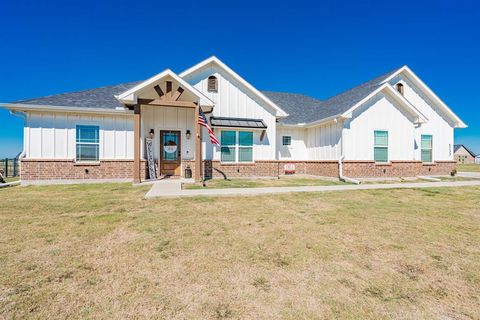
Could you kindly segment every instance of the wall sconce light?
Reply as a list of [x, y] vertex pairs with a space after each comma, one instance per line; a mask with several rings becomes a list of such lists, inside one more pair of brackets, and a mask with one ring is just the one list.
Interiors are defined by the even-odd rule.
[[188, 140], [189, 138], [190, 140], [191, 134], [190, 130], [186, 130], [186, 137]]
[[154, 129], [150, 129], [149, 134], [151, 139], [152, 138], [154, 137]]

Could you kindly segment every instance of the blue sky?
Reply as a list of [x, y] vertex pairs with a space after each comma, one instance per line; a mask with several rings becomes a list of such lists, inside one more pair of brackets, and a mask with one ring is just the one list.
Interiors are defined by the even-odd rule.
[[[0, 102], [5, 102], [144, 79], [167, 68], [179, 72], [211, 55], [216, 55], [256, 87], [263, 90], [297, 92], [324, 99], [407, 63], [470, 127], [456, 130], [456, 143], [463, 143], [480, 154], [480, 101], [477, 77], [480, 73], [480, 5], [474, 1], [333, 1], [316, 2], [244, 1], [108, 1], [41, 1], [5, 0], [0, 3]], [[22, 150], [22, 120], [12, 116], [4, 109], [0, 109], [0, 157], [13, 156]]]

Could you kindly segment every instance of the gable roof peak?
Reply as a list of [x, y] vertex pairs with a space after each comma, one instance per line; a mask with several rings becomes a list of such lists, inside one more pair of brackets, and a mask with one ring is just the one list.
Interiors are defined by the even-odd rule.
[[182, 72], [178, 75], [183, 79], [185, 79], [195, 74], [200, 70], [207, 65], [211, 63], [215, 63], [218, 67], [228, 74], [239, 83], [252, 93], [269, 106], [276, 111], [276, 117], [285, 117], [289, 115], [281, 108], [266, 96], [228, 66], [215, 56], [211, 56]]

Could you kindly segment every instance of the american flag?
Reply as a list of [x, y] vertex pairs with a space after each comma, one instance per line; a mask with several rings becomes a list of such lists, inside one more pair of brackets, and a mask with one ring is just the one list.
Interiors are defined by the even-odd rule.
[[198, 121], [200, 125], [206, 128], [207, 128], [209, 135], [210, 140], [212, 144], [219, 146], [220, 144], [216, 137], [215, 136], [213, 131], [208, 124], [208, 121], [206, 117], [201, 108], [199, 108], [199, 116]]

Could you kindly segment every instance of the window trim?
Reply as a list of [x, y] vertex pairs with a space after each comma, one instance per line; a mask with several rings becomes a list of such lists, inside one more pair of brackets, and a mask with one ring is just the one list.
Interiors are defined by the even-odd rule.
[[[255, 149], [254, 136], [255, 132], [251, 130], [229, 129], [221, 129], [220, 132], [220, 164], [251, 164], [255, 163]], [[250, 132], [252, 135], [252, 146], [241, 146], [239, 143], [239, 138], [240, 132]], [[235, 151], [235, 161], [222, 161], [222, 148], [225, 147], [233, 148]], [[224, 145], [222, 139], [222, 132], [226, 132], [229, 131], [235, 132], [235, 145]], [[239, 161], [239, 149], [249, 149], [251, 148], [252, 152], [252, 161]]]
[[[373, 159], [375, 162], [376, 163], [381, 164], [385, 164], [390, 162], [389, 151], [389, 131], [385, 129], [376, 129], [374, 130], [373, 141]], [[378, 145], [378, 147], [375, 143], [375, 133], [377, 132], [386, 132], [387, 136], [387, 142], [386, 146], [382, 146]], [[383, 148], [387, 150], [387, 157], [386, 161], [377, 161], [375, 158], [375, 149], [377, 148]]]
[[[100, 163], [100, 145], [101, 139], [100, 130], [100, 126], [95, 124], [77, 124], [75, 127], [75, 163], [79, 163], [84, 164], [89, 163], [96, 164]], [[78, 145], [97, 145], [98, 147], [98, 159], [94, 160], [82, 160], [78, 158], [78, 154], [77, 149]], [[79, 141], [78, 133], [80, 127], [86, 127], [95, 128], [98, 132], [98, 142], [83, 142]]]
[[[422, 163], [434, 163], [433, 154], [433, 134], [421, 134], [420, 137], [420, 159]], [[422, 146], [422, 141], [424, 136], [426, 136], [430, 137], [431, 141], [431, 147], [427, 149], [424, 149]], [[429, 150], [430, 152], [430, 161], [423, 161], [422, 156], [423, 150]]]
[[[291, 135], [282, 135], [282, 146], [291, 147], [291, 143], [292, 137]], [[289, 140], [288, 142], [290, 143], [286, 144], [285, 143], [285, 138], [290, 138], [287, 140]]]

